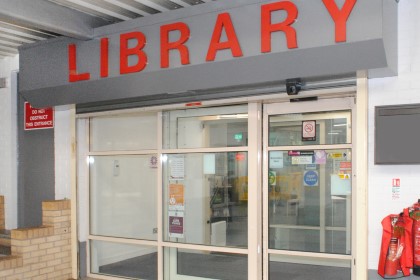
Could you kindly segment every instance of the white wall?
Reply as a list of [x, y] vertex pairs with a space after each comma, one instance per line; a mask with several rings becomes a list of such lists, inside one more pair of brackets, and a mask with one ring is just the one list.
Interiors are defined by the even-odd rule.
[[72, 175], [71, 171], [72, 157], [72, 124], [71, 126], [73, 114], [71, 106], [56, 106], [54, 109], [54, 142], [55, 164], [55, 199], [71, 199], [71, 189]]
[[[399, 4], [399, 76], [395, 77], [369, 80], [369, 124], [368, 149], [369, 155], [368, 206], [368, 216], [369, 226], [368, 243], [369, 247], [368, 264], [369, 269], [377, 269], [382, 231], [380, 222], [387, 215], [393, 213], [400, 213], [402, 209], [416, 202], [420, 195], [420, 165], [374, 165], [374, 106], [386, 105], [420, 103], [420, 20], [420, 1], [401, 0]], [[391, 195], [393, 178], [401, 178], [401, 191], [399, 199], [392, 199]]]
[[11, 78], [12, 71], [18, 70], [19, 64], [19, 56], [11, 57], [0, 59], [0, 77], [7, 77], [7, 87], [0, 90], [0, 159], [0, 194], [5, 196], [5, 207], [6, 229], [17, 228], [17, 152], [17, 108], [16, 91], [12, 91]]

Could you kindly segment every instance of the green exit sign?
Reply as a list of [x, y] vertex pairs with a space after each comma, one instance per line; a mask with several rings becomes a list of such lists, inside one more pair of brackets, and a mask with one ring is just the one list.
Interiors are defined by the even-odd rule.
[[242, 133], [238, 133], [234, 135], [234, 139], [238, 141], [241, 141], [243, 138], [243, 134]]

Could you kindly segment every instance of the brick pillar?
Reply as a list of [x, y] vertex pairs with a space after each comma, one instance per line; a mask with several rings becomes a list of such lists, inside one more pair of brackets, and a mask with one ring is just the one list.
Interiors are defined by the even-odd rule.
[[43, 223], [43, 226], [52, 226], [54, 229], [54, 235], [65, 235], [61, 237], [64, 239], [70, 238], [71, 216], [71, 209], [70, 211], [71, 204], [70, 200], [59, 200], [55, 201], [44, 201], [42, 204], [42, 209], [43, 215], [42, 219]]
[[[42, 216], [43, 226], [50, 226], [54, 228], [53, 242], [54, 246], [49, 250], [54, 250], [55, 263], [54, 270], [57, 276], [51, 279], [58, 279], [60, 274], [60, 279], [67, 279], [71, 278], [71, 200], [57, 200], [55, 201], [43, 201], [42, 206], [43, 218]], [[65, 276], [65, 278], [61, 278], [61, 277]]]

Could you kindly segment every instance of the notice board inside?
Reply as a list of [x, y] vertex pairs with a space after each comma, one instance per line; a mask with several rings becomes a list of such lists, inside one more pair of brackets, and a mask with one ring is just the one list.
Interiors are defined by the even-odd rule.
[[375, 164], [420, 164], [420, 104], [409, 104], [405, 105], [381, 106], [375, 107]]

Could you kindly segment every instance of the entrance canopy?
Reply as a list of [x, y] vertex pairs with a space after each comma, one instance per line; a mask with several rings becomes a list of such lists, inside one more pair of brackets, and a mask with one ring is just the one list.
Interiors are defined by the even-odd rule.
[[20, 94], [35, 107], [108, 102], [118, 102], [122, 100], [159, 100], [163, 102], [176, 96], [183, 96], [193, 100], [197, 93], [210, 93], [216, 89], [244, 88], [284, 83], [288, 79], [352, 75], [359, 70], [369, 70], [369, 77], [383, 77], [397, 74], [397, 2], [377, 0], [271, 1], [243, 0], [211, 2], [144, 18], [140, 18], [94, 29], [94, 39], [86, 41], [67, 38], [51, 39], [35, 45], [26, 45], [20, 49]]

